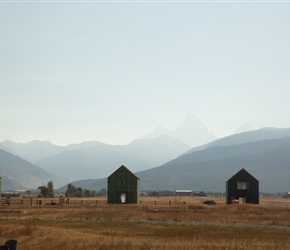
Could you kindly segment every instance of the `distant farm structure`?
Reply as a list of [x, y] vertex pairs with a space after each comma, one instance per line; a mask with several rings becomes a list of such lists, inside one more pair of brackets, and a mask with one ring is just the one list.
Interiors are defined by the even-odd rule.
[[121, 167], [120, 167], [108, 177], [107, 190], [107, 201], [108, 203], [131, 204], [140, 204], [140, 179], [129, 170], [129, 169], [122, 165]]
[[260, 204], [259, 203], [259, 181], [250, 174], [249, 174], [244, 168], [239, 171], [226, 182], [226, 202], [227, 204], [231, 204], [235, 202], [244, 203]]
[[178, 196], [192, 196], [192, 190], [176, 190], [175, 195]]

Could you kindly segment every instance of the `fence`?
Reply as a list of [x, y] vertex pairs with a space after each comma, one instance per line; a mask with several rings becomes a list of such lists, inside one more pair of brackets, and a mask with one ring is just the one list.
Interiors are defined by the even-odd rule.
[[187, 203], [188, 205], [188, 202], [177, 200], [172, 200], [164, 201], [160, 200], [162, 201], [158, 200], [152, 201], [153, 200], [149, 201], [142, 201], [141, 199], [140, 204], [147, 205], [153, 205], [151, 204], [158, 205], [185, 205]]
[[[107, 204], [107, 200], [106, 197], [98, 199], [94, 199], [90, 198], [91, 199], [79, 198], [37, 198], [33, 197], [35, 198], [1, 198], [1, 202], [0, 205], [5, 206], [15, 205], [38, 206], [42, 206], [67, 205], [71, 204], [74, 205], [84, 205], [103, 204]], [[175, 199], [171, 199], [173, 200], [142, 200], [141, 199], [140, 204], [145, 205], [184, 205], [189, 203], [187, 202]]]
[[55, 205], [76, 204], [103, 204], [107, 203], [107, 201], [103, 199], [79, 199], [59, 198], [1, 198], [1, 200], [0, 204], [9, 206], [12, 205], [23, 205], [38, 206], [51, 205], [51, 206]]

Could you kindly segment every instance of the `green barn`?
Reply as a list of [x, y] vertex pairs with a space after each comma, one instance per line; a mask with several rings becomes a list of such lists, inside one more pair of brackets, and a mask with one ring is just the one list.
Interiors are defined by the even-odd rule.
[[140, 179], [124, 166], [123, 165], [120, 167], [108, 177], [107, 190], [107, 201], [108, 203], [131, 204], [139, 204], [140, 202]]

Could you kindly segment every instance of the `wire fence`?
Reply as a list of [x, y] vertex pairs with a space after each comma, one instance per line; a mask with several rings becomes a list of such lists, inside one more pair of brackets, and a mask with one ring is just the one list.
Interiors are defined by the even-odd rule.
[[[31, 197], [23, 198], [20, 197], [16, 198], [1, 198], [1, 200], [0, 204], [3, 206], [41, 206], [68, 205], [84, 205], [103, 204], [107, 204], [107, 200], [106, 197], [103, 197], [98, 199], [88, 198], [89, 199], [81, 198], [39, 198]], [[147, 205], [185, 205], [190, 203], [188, 202], [187, 202], [175, 199], [171, 200], [144, 200], [140, 199], [140, 204]]]
[[73, 198], [75, 199], [65, 198], [1, 198], [1, 202], [0, 204], [3, 206], [8, 205], [6, 206], [19, 205], [42, 206], [49, 205], [53, 206], [54, 205], [59, 205], [78, 204], [84, 205], [87, 204], [105, 204], [108, 202], [104, 199], [83, 199], [77, 198], [79, 199]]

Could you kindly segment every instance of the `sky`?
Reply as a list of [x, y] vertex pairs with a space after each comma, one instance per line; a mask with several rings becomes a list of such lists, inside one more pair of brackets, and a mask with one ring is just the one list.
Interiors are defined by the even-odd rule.
[[24, 143], [33, 140], [47, 140], [57, 145], [64, 145], [91, 140], [96, 140], [111, 144], [126, 144], [151, 132], [159, 125], [174, 130], [181, 125], [185, 116], [190, 113], [198, 117], [218, 138], [232, 133], [242, 124], [249, 123], [257, 129], [263, 127], [290, 127], [290, 29], [290, 1], [231, 1], [227, 2], [201, 1], [157, 1], [119, 1], [20, 1], [0, 1], [0, 142], [6, 139]]

